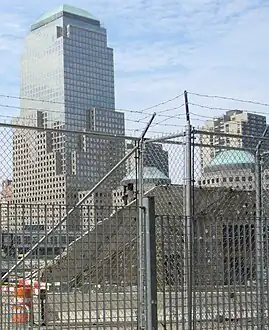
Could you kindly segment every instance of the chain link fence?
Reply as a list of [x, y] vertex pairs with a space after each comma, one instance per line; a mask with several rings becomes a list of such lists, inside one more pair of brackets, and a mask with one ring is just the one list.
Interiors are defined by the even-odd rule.
[[[268, 325], [268, 215], [267, 196], [269, 181], [269, 172], [267, 152], [268, 138], [190, 130], [153, 139], [129, 137], [93, 132], [66, 131], [63, 127], [53, 128], [30, 127], [13, 124], [1, 124], [0, 130], [2, 187], [0, 208], [1, 230], [1, 245], [0, 268], [2, 274], [1, 291], [1, 330], [30, 325], [34, 328], [89, 329], [97, 327], [132, 329], [267, 329]], [[31, 295], [27, 296], [27, 279], [31, 285]], [[23, 294], [19, 294], [18, 281], [22, 281]]]
[[268, 242], [268, 228], [267, 230], [268, 207], [266, 199], [261, 197], [266, 193], [268, 170], [265, 166], [261, 167], [260, 157], [268, 145], [268, 138], [258, 137], [198, 131], [194, 133], [195, 139], [193, 155], [193, 196], [194, 194], [192, 231], [193, 251], [193, 277], [192, 281], [193, 303], [193, 314], [194, 328], [199, 328], [203, 324], [211, 324], [212, 328], [217, 327], [223, 329], [266, 329], [268, 325], [268, 256], [266, 249]]
[[[86, 329], [97, 326], [113, 326], [130, 327], [137, 324], [137, 288], [138, 284], [137, 217], [136, 189], [137, 147], [133, 146], [137, 139], [106, 134], [68, 131], [62, 128], [53, 129], [29, 127], [10, 124], [3, 124], [0, 131], [2, 152], [1, 158], [2, 164], [1, 169], [2, 185], [0, 211], [1, 223], [1, 252], [0, 267], [2, 276], [1, 291], [2, 307], [1, 320], [1, 329], [31, 325], [38, 328], [44, 325], [49, 329], [58, 326], [64, 329]], [[23, 296], [18, 294], [18, 280], [31, 281], [31, 298], [27, 296], [27, 284], [23, 284], [24, 291]]]

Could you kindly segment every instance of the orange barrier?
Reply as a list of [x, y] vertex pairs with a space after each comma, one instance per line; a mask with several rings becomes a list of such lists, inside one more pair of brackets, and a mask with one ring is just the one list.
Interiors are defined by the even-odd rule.
[[30, 320], [30, 314], [31, 314], [28, 306], [24, 305], [17, 304], [12, 307], [11, 314], [11, 322], [14, 324], [28, 324]]
[[14, 296], [18, 298], [21, 298], [32, 299], [32, 290], [31, 286], [26, 286], [18, 287], [20, 286], [16, 287], [15, 286], [14, 292]]
[[45, 282], [41, 282], [22, 279], [18, 279], [17, 285], [14, 288], [14, 305], [11, 312], [12, 316], [11, 317], [11, 322], [18, 324], [28, 324], [34, 322], [33, 303], [33, 298], [34, 294], [38, 294], [40, 299], [41, 305], [41, 318], [44, 325], [45, 323], [45, 307], [44, 302], [46, 298], [47, 285]]
[[12, 323], [15, 323], [26, 324], [33, 320], [33, 290], [30, 283], [28, 283], [22, 279], [20, 279], [17, 285], [14, 289], [14, 293], [15, 305], [13, 308], [12, 313]]

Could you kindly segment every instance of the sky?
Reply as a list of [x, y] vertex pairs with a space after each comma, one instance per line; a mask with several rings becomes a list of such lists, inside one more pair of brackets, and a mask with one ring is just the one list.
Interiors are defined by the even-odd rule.
[[[99, 19], [108, 31], [108, 45], [114, 48], [115, 64], [116, 108], [136, 110], [140, 110], [173, 98], [186, 90], [195, 93], [226, 96], [269, 103], [268, 89], [269, 65], [269, 44], [267, 40], [269, 28], [269, 1], [261, 0], [137, 0], [102, 0], [94, 1], [78, 0], [71, 2], [66, 3], [87, 10]], [[0, 45], [0, 94], [19, 96], [20, 78], [20, 56], [23, 46], [23, 40], [33, 22], [46, 11], [58, 6], [63, 2], [56, 0], [39, 1], [33, 0], [20, 0], [1, 0], [0, 5], [1, 20]], [[173, 109], [183, 105], [183, 95], [170, 102], [149, 110], [144, 114], [126, 112], [127, 124], [129, 134], [142, 130], [153, 111], [158, 113], [151, 130], [159, 134], [180, 131], [184, 122], [184, 107]], [[246, 103], [228, 102], [223, 100], [199, 97], [189, 94], [190, 103], [223, 108], [238, 108], [265, 113], [269, 112], [269, 108]], [[194, 126], [200, 126], [206, 118], [222, 114], [222, 110], [212, 110], [190, 105], [191, 117]], [[18, 115], [18, 110], [0, 106], [1, 121], [8, 120], [8, 116]], [[18, 101], [11, 99], [0, 97], [0, 104], [13, 105]], [[157, 116], [159, 112], [165, 113], [168, 117]]]

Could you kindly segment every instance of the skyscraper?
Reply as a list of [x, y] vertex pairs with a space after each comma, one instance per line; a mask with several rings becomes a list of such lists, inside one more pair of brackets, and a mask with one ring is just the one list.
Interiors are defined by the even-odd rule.
[[[18, 124], [34, 126], [41, 128], [57, 128], [60, 132], [55, 132], [15, 129], [13, 139], [13, 163], [14, 201], [18, 204], [28, 203], [35, 204], [52, 204], [73, 205], [78, 201], [79, 191], [89, 190], [124, 154], [124, 144], [118, 141], [106, 140], [90, 136], [87, 132], [94, 131], [124, 135], [124, 114], [115, 110], [113, 50], [107, 46], [107, 38], [106, 29], [101, 26], [99, 20], [86, 11], [66, 5], [62, 5], [54, 10], [48, 12], [43, 15], [31, 26], [31, 30], [26, 38], [21, 67], [21, 110]], [[47, 224], [50, 229], [55, 219], [50, 221], [39, 215], [33, 224]], [[67, 133], [67, 130], [83, 132], [79, 134]], [[27, 223], [27, 214], [23, 221]], [[66, 130], [61, 133], [60, 129]]]

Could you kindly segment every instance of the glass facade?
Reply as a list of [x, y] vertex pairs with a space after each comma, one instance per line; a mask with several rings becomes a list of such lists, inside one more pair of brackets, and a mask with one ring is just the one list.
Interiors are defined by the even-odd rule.
[[48, 127], [52, 127], [57, 122], [70, 129], [78, 129], [83, 128], [87, 118], [87, 109], [94, 107], [111, 110], [115, 110], [114, 75], [113, 50], [107, 46], [106, 30], [100, 26], [100, 22], [77, 16], [70, 13], [62, 12], [62, 16], [46, 23], [46, 18], [44, 25], [39, 22], [39, 27], [32, 30], [25, 40], [25, 46], [22, 58], [21, 97], [49, 101], [51, 103], [26, 100], [22, 100], [22, 117], [32, 117], [34, 111], [28, 108], [37, 108], [46, 112], [46, 120]]
[[[90, 137], [87, 131], [94, 131], [124, 135], [124, 114], [115, 110], [114, 75], [113, 50], [107, 46], [107, 39], [106, 30], [101, 26], [99, 21], [89, 14], [81, 15], [84, 11], [68, 6], [62, 6], [57, 10], [50, 11], [51, 15], [45, 14], [31, 26], [31, 30], [25, 40], [25, 44], [21, 66], [21, 111], [18, 123], [22, 124], [47, 128], [62, 128], [82, 132], [78, 134], [59, 132], [32, 131], [15, 130], [13, 140], [13, 160], [14, 198], [16, 203], [45, 203], [73, 205], [78, 201], [80, 191], [85, 191], [91, 189], [115, 163], [119, 161], [124, 154], [124, 146], [122, 142]], [[45, 220], [38, 221], [43, 225]]]

